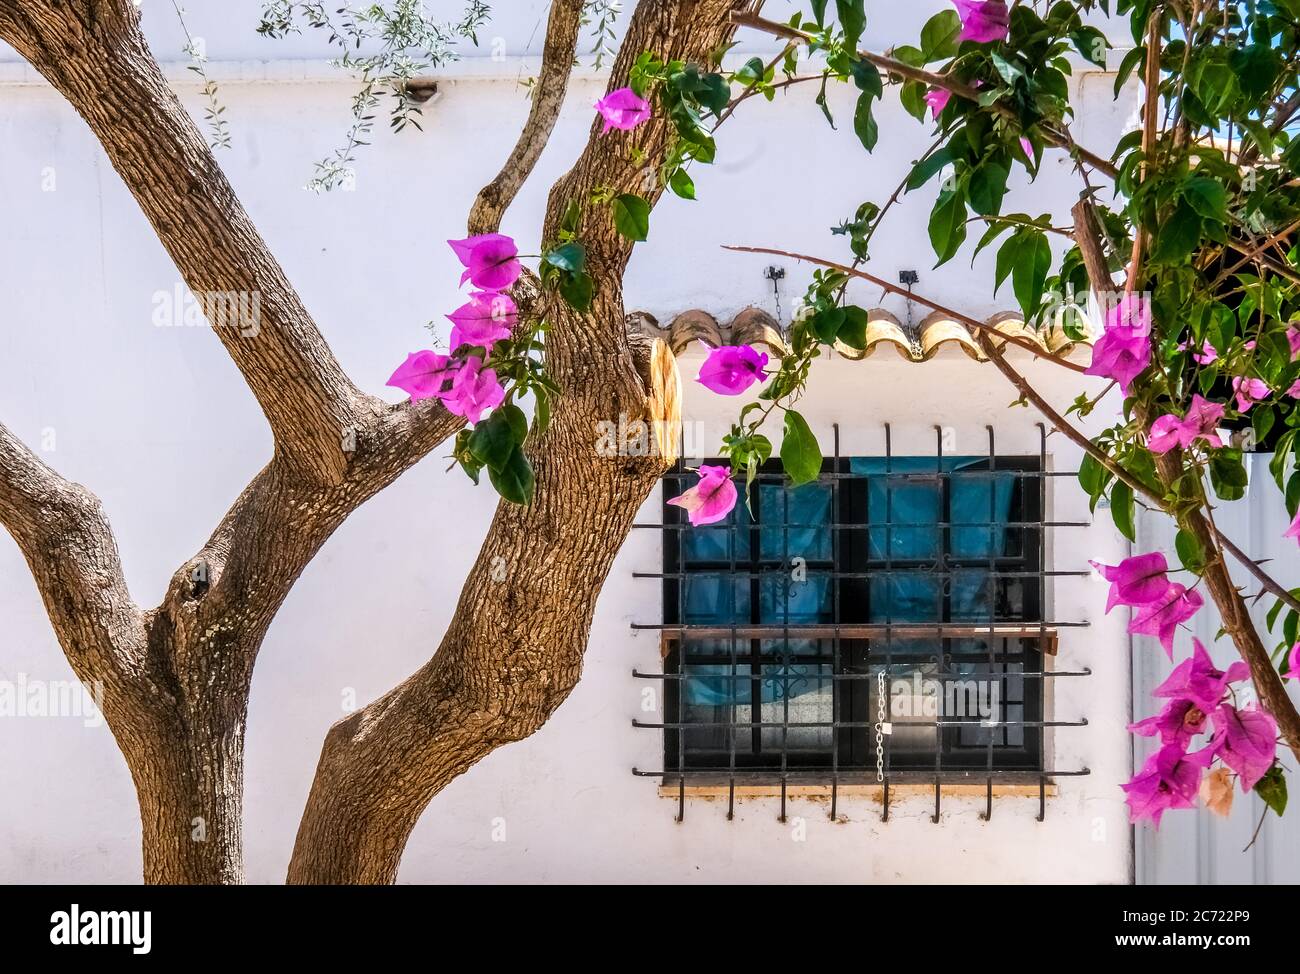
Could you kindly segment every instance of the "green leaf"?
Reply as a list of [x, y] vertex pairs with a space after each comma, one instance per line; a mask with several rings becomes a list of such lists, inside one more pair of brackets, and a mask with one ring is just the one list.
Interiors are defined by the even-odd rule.
[[957, 36], [961, 30], [960, 18], [955, 10], [944, 10], [930, 18], [922, 29], [920, 38], [922, 50], [928, 62], [946, 60], [957, 55]]
[[975, 168], [971, 174], [969, 186], [969, 199], [971, 210], [980, 215], [995, 215], [999, 213], [1002, 200], [1006, 193], [1009, 171], [1007, 167], [995, 161], [988, 161]]
[[594, 283], [591, 277], [583, 271], [575, 274], [565, 276], [559, 286], [560, 293], [571, 307], [578, 311], [589, 311], [592, 302], [594, 290]]
[[1017, 233], [1021, 240], [1017, 258], [1012, 268], [1013, 289], [1027, 320], [1036, 314], [1042, 301], [1047, 274], [1051, 264], [1051, 251], [1044, 232], [1033, 230], [1022, 230]]
[[920, 187], [953, 160], [953, 149], [949, 146], [945, 146], [918, 161], [909, 175], [906, 184], [906, 189], [910, 192]]
[[569, 242], [546, 252], [543, 258], [546, 263], [562, 271], [574, 273], [582, 271], [585, 266], [585, 251], [582, 245], [576, 242]]
[[685, 168], [678, 167], [673, 173], [669, 180], [668, 186], [672, 192], [683, 199], [696, 200], [695, 184]]
[[925, 100], [926, 86], [919, 82], [907, 81], [903, 83], [899, 94], [900, 102], [905, 111], [919, 121], [924, 121], [929, 107]]
[[810, 0], [810, 4], [812, 8], [813, 15], [815, 22], [818, 26], [824, 26], [825, 18], [825, 12], [828, 0]]
[[928, 231], [932, 246], [938, 258], [936, 266], [943, 264], [957, 252], [966, 236], [966, 206], [961, 194], [956, 191], [941, 192], [931, 215], [928, 226]]
[[1223, 185], [1214, 179], [1206, 177], [1194, 177], [1185, 184], [1183, 191], [1184, 198], [1199, 215], [1207, 219], [1223, 222], [1227, 217], [1227, 196]]
[[499, 470], [489, 468], [490, 481], [503, 499], [519, 504], [526, 504], [532, 499], [535, 486], [534, 473], [528, 460], [520, 448], [516, 447]]
[[505, 465], [511, 455], [522, 442], [527, 432], [527, 421], [519, 407], [512, 404], [506, 404], [494, 410], [488, 418], [474, 426], [467, 443], [467, 448], [474, 458], [490, 469], [500, 469]]
[[1240, 449], [1225, 449], [1214, 452], [1210, 457], [1209, 464], [1211, 483], [1215, 493], [1221, 500], [1236, 500], [1244, 497], [1249, 478], [1241, 459], [1242, 455]]
[[1274, 764], [1264, 776], [1256, 782], [1254, 790], [1268, 806], [1280, 816], [1284, 814], [1287, 803], [1287, 787], [1286, 778], [1280, 765]]
[[1179, 530], [1175, 539], [1175, 548], [1182, 566], [1192, 572], [1199, 573], [1205, 564], [1205, 557], [1201, 545], [1195, 536], [1184, 530]]
[[836, 6], [838, 17], [845, 36], [845, 45], [848, 49], [856, 51], [857, 44], [865, 27], [866, 16], [864, 6], [864, 0], [836, 0]]
[[646, 200], [634, 194], [621, 194], [612, 201], [615, 225], [620, 234], [629, 240], [636, 242], [648, 239], [650, 208]]
[[1132, 490], [1127, 484], [1117, 480], [1112, 488], [1110, 501], [1112, 518], [1117, 528], [1125, 538], [1132, 542], [1136, 542], [1134, 522], [1134, 499]]
[[868, 323], [868, 313], [860, 307], [847, 305], [844, 309], [844, 321], [838, 330], [837, 340], [858, 351], [864, 350], [866, 346], [866, 330]]
[[854, 130], [865, 149], [869, 152], [873, 150], [878, 140], [878, 127], [872, 111], [873, 94], [864, 91], [858, 99], [854, 116]]
[[795, 410], [786, 410], [784, 421], [784, 431], [780, 454], [785, 471], [795, 486], [816, 480], [820, 475], [822, 460], [822, 455], [816, 439], [804, 418]]

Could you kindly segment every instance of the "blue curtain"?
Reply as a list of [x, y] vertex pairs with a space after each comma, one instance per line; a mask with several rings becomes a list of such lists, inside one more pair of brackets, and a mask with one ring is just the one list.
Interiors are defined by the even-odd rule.
[[[759, 559], [775, 564], [772, 574], [759, 580], [757, 621], [767, 624], [811, 625], [832, 622], [830, 578], [811, 569], [804, 581], [795, 581], [787, 567], [791, 556], [811, 562], [832, 560], [832, 491], [829, 485], [814, 483], [791, 489], [779, 484], [759, 484], [755, 491], [762, 520], [758, 532]], [[708, 573], [684, 579], [684, 622], [689, 625], [751, 624], [754, 620], [750, 584], [752, 519], [743, 503], [738, 504], [725, 523], [682, 531], [681, 551], [686, 571], [702, 562], [735, 562], [745, 577], [733, 577], [709, 567]], [[779, 655], [816, 653], [816, 640], [776, 639], [762, 641], [761, 654], [774, 657], [773, 663], [762, 665], [759, 703], [768, 703], [821, 689], [820, 665], [782, 665]], [[692, 706], [725, 706], [733, 703], [748, 704], [752, 698], [748, 679], [732, 679], [730, 663], [723, 665], [696, 665], [685, 669], [685, 702]], [[691, 641], [691, 653], [731, 659], [731, 639]], [[751, 676], [749, 638], [737, 637], [737, 677]]]
[[[1005, 471], [987, 471], [987, 457], [851, 458], [849, 472], [867, 478], [868, 550], [872, 562], [928, 562], [869, 580], [871, 622], [941, 622], [944, 584], [947, 577], [950, 621], [990, 621], [997, 589], [984, 566], [943, 570], [943, 501], [940, 482], [885, 477], [886, 469], [893, 474], [949, 473], [950, 517], [947, 558], [977, 562], [1004, 554], [1007, 544], [1007, 521], [1016, 474]], [[810, 569], [804, 582], [792, 580], [789, 557], [828, 562], [834, 557], [830, 525], [835, 518], [830, 485], [817, 483], [791, 489], [779, 484], [761, 484], [756, 491], [761, 520], [757, 534], [759, 559], [776, 569], [758, 584], [758, 623], [804, 625], [832, 622], [831, 578]], [[750, 578], [732, 576], [715, 566], [735, 563], [739, 572], [750, 572], [753, 521], [742, 502], [723, 523], [681, 531], [681, 556], [685, 571], [682, 622], [688, 625], [750, 624], [754, 619]], [[692, 655], [717, 656], [719, 664], [683, 666], [685, 703], [692, 706], [746, 705], [751, 702], [749, 679], [732, 679], [730, 638], [691, 642]], [[815, 640], [764, 639], [760, 650], [774, 662], [762, 666], [759, 705], [824, 689], [829, 665], [780, 663], [782, 654], [816, 654]], [[749, 640], [740, 638], [737, 647], [737, 677], [751, 676]], [[978, 640], [954, 648], [983, 651]], [[690, 577], [693, 566], [702, 572]]]

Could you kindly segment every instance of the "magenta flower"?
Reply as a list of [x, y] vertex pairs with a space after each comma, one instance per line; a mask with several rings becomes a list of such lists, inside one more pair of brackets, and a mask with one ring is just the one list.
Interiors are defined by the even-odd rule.
[[1153, 754], [1141, 771], [1127, 784], [1121, 786], [1128, 796], [1126, 800], [1130, 810], [1130, 821], [1135, 823], [1148, 817], [1158, 829], [1161, 816], [1166, 810], [1192, 808], [1195, 804], [1203, 772], [1213, 758], [1209, 748], [1190, 754], [1176, 743], [1169, 743]]
[[1194, 639], [1194, 655], [1179, 664], [1153, 693], [1157, 697], [1189, 700], [1205, 713], [1213, 712], [1220, 705], [1229, 683], [1240, 681], [1249, 677], [1249, 666], [1243, 661], [1235, 661], [1224, 671], [1218, 670], [1205, 647], [1199, 639]]
[[628, 86], [608, 93], [594, 104], [605, 123], [602, 134], [614, 129], [625, 131], [636, 128], [651, 117], [651, 105]]
[[1173, 639], [1178, 625], [1193, 617], [1203, 604], [1203, 599], [1198, 593], [1178, 583], [1171, 583], [1165, 595], [1155, 602], [1140, 608], [1129, 623], [1128, 633], [1156, 637], [1171, 659]]
[[[1217, 351], [1207, 338], [1203, 343], [1202, 348], [1200, 352], [1192, 351], [1191, 356], [1196, 363], [1203, 365], [1207, 365], [1212, 363], [1218, 359], [1218, 355]], [[1179, 351], [1187, 351], [1189, 348], [1189, 343], [1185, 342], [1178, 346]]]
[[517, 307], [513, 299], [507, 294], [489, 291], [478, 291], [471, 294], [468, 302], [446, 316], [454, 325], [450, 338], [450, 348], [454, 351], [464, 345], [481, 346], [490, 349], [495, 342], [509, 336], [517, 323]]
[[1288, 529], [1284, 534], [1283, 537], [1295, 539], [1300, 543], [1300, 510], [1298, 510], [1296, 515], [1293, 519]]
[[1151, 328], [1149, 303], [1127, 294], [1107, 313], [1103, 335], [1094, 345], [1092, 361], [1085, 374], [1111, 378], [1117, 381], [1124, 395], [1128, 395], [1130, 385], [1134, 378], [1149, 366], [1151, 358], [1150, 332]]
[[937, 119], [940, 114], [951, 98], [951, 92], [946, 89], [940, 88], [930, 88], [924, 96], [924, 100], [931, 110], [933, 119]]
[[1128, 725], [1128, 729], [1135, 734], [1149, 737], [1158, 735], [1162, 744], [1176, 744], [1185, 750], [1194, 737], [1205, 731], [1208, 715], [1191, 700], [1186, 698], [1170, 700], [1158, 715]]
[[470, 356], [457, 372], [449, 390], [440, 395], [450, 413], [464, 417], [471, 423], [478, 423], [484, 411], [495, 407], [505, 400], [505, 392], [498, 380], [495, 370], [490, 368], [482, 369], [482, 360], [476, 356]]
[[740, 395], [756, 382], [764, 381], [766, 377], [763, 370], [769, 359], [768, 354], [758, 352], [749, 345], [723, 346], [711, 350], [699, 373], [698, 381], [713, 392], [723, 395]]
[[1236, 399], [1237, 410], [1242, 413], [1248, 412], [1255, 403], [1267, 397], [1269, 389], [1266, 383], [1260, 379], [1237, 376], [1232, 379], [1232, 386]]
[[1105, 611], [1109, 613], [1116, 605], [1143, 607], [1158, 601], [1165, 596], [1171, 585], [1166, 575], [1169, 568], [1163, 552], [1156, 551], [1124, 559], [1118, 566], [1110, 566], [1095, 562], [1089, 562], [1106, 580], [1112, 582]]
[[461, 279], [461, 285], [470, 280], [475, 287], [485, 291], [496, 291], [512, 286], [520, 275], [522, 269], [518, 257], [518, 249], [513, 239], [501, 233], [491, 233], [447, 241], [466, 270]]
[[1287, 679], [1300, 680], [1300, 642], [1296, 642], [1291, 648], [1287, 657], [1287, 671], [1283, 676]]
[[1288, 395], [1294, 398], [1300, 398], [1300, 379], [1298, 379], [1287, 389], [1287, 395]]
[[440, 395], [444, 386], [454, 375], [454, 369], [449, 367], [450, 357], [426, 350], [409, 354], [406, 360], [390, 377], [386, 384], [401, 389], [409, 394], [412, 400], [419, 400]]
[[1253, 705], [1242, 710], [1225, 703], [1214, 712], [1213, 717], [1216, 731], [1209, 746], [1227, 766], [1238, 774], [1243, 793], [1250, 791], [1272, 766], [1276, 757], [1277, 737], [1277, 726], [1271, 715]]
[[1218, 423], [1222, 420], [1225, 410], [1225, 405], [1209, 402], [1195, 393], [1185, 418], [1181, 420], [1174, 414], [1167, 414], [1159, 418], [1153, 423], [1148, 439], [1148, 449], [1155, 454], [1163, 454], [1176, 447], [1187, 449], [1198, 439], [1204, 439], [1211, 447], [1220, 448], [1223, 444], [1216, 431]]
[[1286, 335], [1293, 358], [1300, 353], [1300, 325], [1291, 325], [1288, 329]]
[[958, 37], [959, 41], [971, 40], [982, 43], [1005, 40], [1009, 30], [1009, 10], [1006, 4], [999, 0], [953, 0], [962, 23], [962, 30]]
[[735, 506], [737, 499], [737, 488], [731, 479], [731, 467], [702, 465], [698, 468], [699, 482], [676, 497], [669, 499], [668, 503], [681, 507], [687, 511], [690, 523], [694, 526], [707, 525], [723, 520]]

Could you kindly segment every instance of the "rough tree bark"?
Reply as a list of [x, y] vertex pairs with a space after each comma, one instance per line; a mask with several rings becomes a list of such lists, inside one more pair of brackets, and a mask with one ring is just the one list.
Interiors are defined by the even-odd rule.
[[[145, 611], [131, 601], [111, 528], [92, 493], [63, 479], [0, 425], [0, 519], [24, 552], [62, 648], [80, 679], [103, 690], [103, 710], [135, 781], [142, 815], [144, 877], [154, 883], [232, 883], [242, 881], [243, 745], [250, 680], [263, 636], [301, 571], [349, 513], [458, 429], [462, 422], [433, 401], [392, 407], [358, 390], [343, 372], [147, 49], [131, 0], [0, 0], [0, 34], [62, 93], [88, 124], [195, 295], [257, 294], [262, 314], [255, 336], [217, 320], [214, 329], [259, 402], [275, 435], [275, 453], [230, 509], [203, 548], [177, 570], [159, 607]], [[330, 730], [295, 848], [291, 880], [391, 882], [414, 821], [438, 789], [494, 748], [534, 732], [564, 699], [578, 678], [596, 597], [640, 504], [671, 457], [600, 457], [596, 449], [598, 421], [673, 416], [678, 376], [665, 348], [647, 348], [625, 335], [620, 283], [630, 252], [605, 213], [592, 212], [583, 236], [600, 291], [590, 313], [580, 315], [541, 295], [531, 274], [518, 287], [522, 315], [548, 318], [548, 367], [564, 389], [548, 431], [528, 444], [537, 475], [536, 499], [527, 508], [501, 504], [438, 654], [406, 683]], [[477, 200], [469, 222], [474, 233], [494, 229], [535, 163], [557, 116], [570, 70], [582, 3], [558, 0], [551, 13], [541, 88], [515, 152]], [[623, 80], [640, 50], [705, 62], [731, 37], [730, 0], [676, 0], [637, 5], [613, 77]], [[595, 123], [588, 148], [552, 194], [543, 238], [553, 240], [563, 208], [598, 186], [645, 193], [643, 173], [662, 159], [671, 131], [657, 118], [630, 135], [601, 140]]]
[[393, 407], [362, 393], [347, 379], [275, 260], [260, 239], [192, 121], [167, 86], [139, 31], [138, 12], [129, 0], [65, 3], [0, 1], [0, 34], [46, 77], [87, 121], [194, 293], [257, 293], [262, 313], [256, 336], [230, 326], [214, 328], [262, 406], [275, 435], [275, 455], [240, 496], [201, 550], [178, 569], [160, 606], [146, 612], [131, 602], [111, 529], [92, 493], [59, 477], [0, 425], [0, 522], [15, 536], [32, 572], [61, 645], [80, 680], [102, 689], [106, 719], [125, 757], [137, 789], [142, 819], [144, 879], [154, 883], [232, 883], [243, 876], [241, 822], [244, 731], [249, 685], [258, 650], [271, 621], [304, 567], [348, 514], [455, 431], [461, 422], [436, 403]]
[[[607, 210], [590, 208], [582, 232], [592, 274], [601, 287], [589, 314], [577, 314], [556, 300], [547, 301], [548, 367], [564, 391], [547, 432], [527, 445], [537, 476], [536, 499], [524, 509], [502, 503], [463, 590], [452, 622], [435, 656], [404, 683], [333, 727], [326, 739], [291, 861], [288, 880], [297, 883], [392, 883], [409, 834], [428, 803], [446, 784], [500, 745], [529, 736], [562, 704], [578, 680], [597, 595], [637, 510], [664, 469], [667, 457], [600, 457], [596, 447], [600, 421], [645, 420], [659, 413], [676, 380], [675, 373], [656, 390], [645, 357], [637, 358], [626, 337], [620, 282], [632, 248], [615, 230]], [[623, 86], [635, 58], [646, 49], [666, 58], [708, 62], [735, 31], [728, 16], [736, 0], [665, 0], [636, 6], [612, 74], [611, 88]], [[628, 136], [600, 138], [594, 121], [590, 142], [573, 168], [551, 191], [543, 239], [553, 240], [569, 201], [585, 202], [596, 187], [648, 195], [644, 172], [659, 165], [672, 136], [667, 121], [657, 116]]]

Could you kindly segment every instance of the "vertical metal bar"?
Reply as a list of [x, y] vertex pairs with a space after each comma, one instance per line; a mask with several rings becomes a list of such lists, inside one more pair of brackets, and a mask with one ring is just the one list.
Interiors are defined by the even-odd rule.
[[[679, 675], [677, 699], [677, 722], [679, 789], [677, 822], [681, 824], [684, 820], [684, 795], [686, 763], [686, 731], [684, 717], [684, 706], [689, 684], [687, 672], [687, 634], [685, 629], [686, 611], [685, 587], [687, 583], [683, 531], [677, 533], [678, 568], [680, 577], [677, 581], [677, 619], [679, 627], [678, 636], [678, 669]], [[684, 451], [684, 424], [680, 435], [678, 458], [675, 468], [679, 486], [685, 474]]]
[[[894, 642], [892, 630], [892, 591], [894, 584], [892, 557], [893, 508], [892, 501], [893, 488], [892, 473], [892, 431], [890, 423], [884, 425], [885, 435], [885, 489], [886, 511], [885, 544], [885, 596], [885, 655], [884, 663], [887, 691], [894, 649]], [[886, 735], [884, 742], [884, 779], [882, 821], [887, 822], [889, 817], [889, 792], [890, 768], [892, 761], [892, 735]], [[868, 531], [868, 556], [870, 556], [870, 531]], [[886, 699], [886, 708], [890, 703]]]
[[[835, 678], [840, 672], [840, 644], [839, 625], [842, 621], [840, 590], [841, 580], [838, 576], [841, 569], [841, 558], [839, 528], [834, 526], [831, 531], [832, 562], [834, 575], [830, 581], [832, 608], [832, 618], [836, 626], [832, 641], [832, 663], [831, 686], [832, 720], [831, 738], [832, 760], [832, 788], [829, 818], [834, 821], [837, 815], [838, 779], [840, 723], [839, 685]], [[833, 423], [833, 462], [832, 471], [835, 475], [831, 480], [831, 524], [836, 525], [841, 524], [839, 489], [839, 475], [841, 471], [839, 423]]]
[[[936, 424], [936, 472], [939, 489], [940, 517], [945, 526], [940, 530], [939, 555], [941, 568], [937, 610], [939, 622], [947, 622], [951, 616], [951, 597], [952, 571], [949, 555], [951, 548], [951, 487], [950, 476], [946, 476], [943, 467], [944, 456], [942, 427]], [[942, 758], [944, 743], [944, 728], [940, 720], [936, 720], [935, 733], [935, 810], [931, 822], [938, 823], [940, 818], [941, 804], [940, 778], [942, 774]], [[945, 672], [949, 669], [948, 661], [951, 657], [951, 639], [945, 635], [940, 640], [939, 673]], [[936, 714], [942, 714], [942, 700], [936, 700]]]
[[727, 533], [729, 572], [726, 582], [729, 590], [729, 600], [732, 607], [731, 618], [732, 625], [728, 645], [730, 671], [728, 707], [729, 715], [727, 731], [728, 739], [728, 800], [727, 821], [734, 821], [736, 754], [736, 740], [738, 728], [737, 699], [741, 686], [738, 676], [737, 637], [735, 624], [736, 610], [735, 602], [736, 544], [740, 522], [738, 512], [732, 514], [733, 522]]
[[[999, 583], [995, 575], [996, 569], [995, 550], [997, 546], [997, 533], [996, 529], [997, 507], [996, 447], [994, 427], [990, 424], [986, 426], [988, 438], [988, 453], [989, 489], [987, 580], [989, 598], [988, 603], [988, 620], [991, 626], [996, 620], [996, 608], [999, 594], [998, 587]], [[986, 821], [991, 820], [992, 804], [992, 773], [994, 765], [994, 743], [997, 730], [991, 726], [987, 728], [988, 738], [986, 757], [986, 769], [989, 773], [986, 794], [986, 811], [981, 817]], [[986, 687], [992, 684], [996, 669], [994, 645], [996, 638], [990, 631], [986, 641], [988, 670]], [[969, 694], [964, 698], [969, 700]]]
[[[1041, 525], [1037, 533], [1039, 541], [1038, 576], [1038, 613], [1039, 619], [1038, 666], [1045, 666], [1043, 650], [1046, 644], [1047, 595], [1046, 570], [1047, 566], [1046, 549], [1046, 527]], [[1047, 433], [1044, 423], [1038, 423], [1039, 436], [1039, 517], [1042, 522], [1047, 522]], [[1045, 767], [1046, 758], [1045, 743], [1046, 729], [1040, 727], [1036, 732], [1039, 767]], [[1041, 720], [1046, 718], [1044, 681], [1040, 679], [1037, 683], [1039, 688], [1038, 715]], [[1040, 779], [1040, 807], [1039, 822], [1045, 819], [1045, 795], [1046, 777]], [[1022, 701], [1024, 696], [1022, 679]]]
[[[781, 813], [779, 819], [783, 824], [786, 820], [786, 802], [788, 761], [789, 701], [791, 661], [790, 632], [789, 634], [791, 589], [793, 582], [789, 546], [790, 502], [791, 489], [787, 482], [782, 484], [782, 544], [781, 609], [783, 628], [780, 662], [782, 713], [780, 759], [781, 791]], [[761, 607], [762, 592], [760, 588], [759, 598]], [[760, 550], [760, 564], [763, 555]]]

